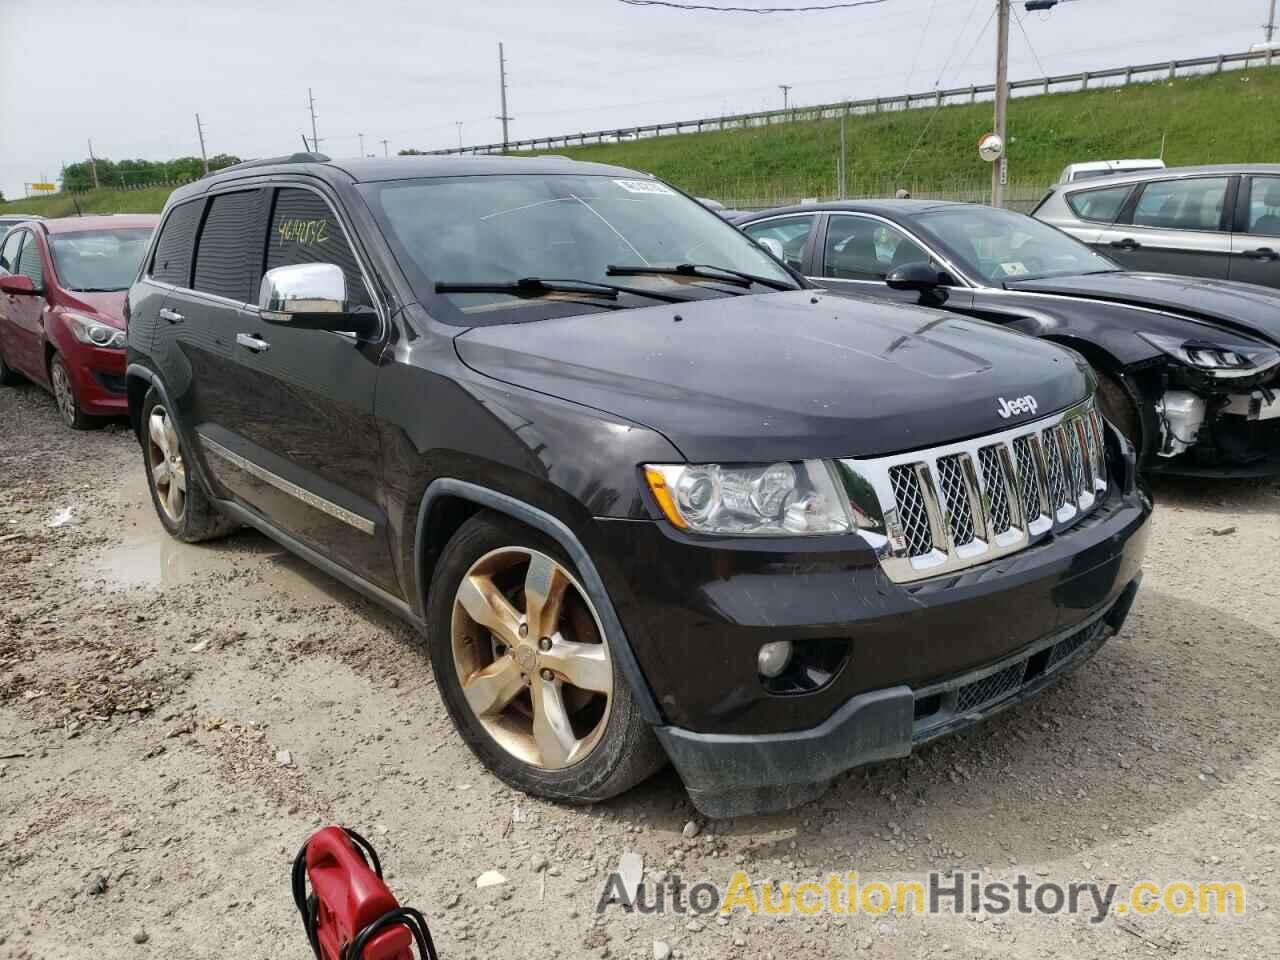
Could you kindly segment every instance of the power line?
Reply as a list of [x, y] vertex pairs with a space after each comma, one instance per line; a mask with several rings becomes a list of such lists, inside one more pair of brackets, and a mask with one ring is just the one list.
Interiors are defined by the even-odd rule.
[[618, 0], [623, 4], [640, 7], [661, 7], [685, 11], [704, 11], [708, 12], [764, 14], [814, 12], [856, 8], [883, 4], [889, 0], [858, 0], [850, 2], [792, 7], [770, 7], [762, 8], [729, 6], [725, 7], [700, 4], [679, 3], [668, 0]]
[[1014, 19], [1028, 47], [1031, 52], [1042, 75], [1047, 77], [1048, 73], [1040, 59], [1036, 50], [1023, 24], [1023, 17], [1018, 16], [1015, 10], [1014, 15]]

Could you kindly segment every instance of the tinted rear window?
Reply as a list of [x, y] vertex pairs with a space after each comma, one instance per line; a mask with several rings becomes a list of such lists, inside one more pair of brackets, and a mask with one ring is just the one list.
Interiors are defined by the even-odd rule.
[[212, 200], [197, 246], [193, 285], [194, 289], [244, 303], [257, 300], [252, 291], [257, 281], [262, 259], [262, 234], [258, 227], [261, 192], [256, 190], [216, 195]]
[[1084, 191], [1071, 194], [1067, 197], [1068, 204], [1074, 213], [1082, 219], [1096, 222], [1113, 223], [1119, 214], [1132, 190], [1132, 185]]
[[190, 269], [192, 248], [204, 201], [200, 200], [186, 203], [174, 208], [164, 222], [157, 244], [150, 273], [155, 280], [179, 286], [186, 287], [190, 281]]

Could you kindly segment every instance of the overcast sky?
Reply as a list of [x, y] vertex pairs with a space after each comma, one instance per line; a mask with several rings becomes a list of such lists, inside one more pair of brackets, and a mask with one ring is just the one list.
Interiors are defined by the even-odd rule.
[[[458, 120], [466, 144], [499, 141], [497, 42], [507, 45], [511, 139], [779, 107], [779, 84], [791, 84], [793, 103], [815, 103], [990, 81], [994, 60], [993, 0], [892, 0], [859, 9], [775, 15], [678, 11], [625, 5], [615, 0], [342, 0], [165, 0], [0, 0], [0, 187], [9, 198], [22, 196], [24, 181], [56, 176], [61, 165], [86, 158], [89, 137], [99, 157], [163, 159], [199, 153], [194, 114], [201, 112], [210, 154], [228, 152], [245, 158], [292, 152], [310, 128], [306, 89], [315, 91], [321, 150], [334, 156], [356, 156], [362, 131], [366, 154], [409, 147], [432, 148], [458, 144]], [[1022, 14], [1026, 33], [1012, 29], [1010, 77], [1040, 76], [1042, 68], [1055, 73], [1244, 50], [1261, 39], [1268, 0], [1073, 0], [1048, 13]], [[715, 5], [792, 6], [802, 0], [701, 0]]]

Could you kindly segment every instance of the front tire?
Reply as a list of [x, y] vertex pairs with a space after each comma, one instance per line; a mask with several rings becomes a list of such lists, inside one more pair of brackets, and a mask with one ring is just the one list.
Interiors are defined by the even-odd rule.
[[151, 389], [143, 401], [141, 439], [148, 485], [158, 517], [168, 533], [180, 542], [195, 543], [223, 537], [236, 530], [239, 525], [218, 513], [197, 472], [191, 469], [171, 415], [158, 391]]
[[1125, 437], [1137, 452], [1138, 459], [1141, 464], [1147, 454], [1145, 432], [1138, 400], [1123, 381], [1094, 367], [1097, 381], [1097, 400], [1100, 411]]
[[100, 418], [90, 416], [82, 410], [69, 372], [60, 354], [55, 353], [51, 359], [49, 373], [54, 397], [62, 420], [68, 427], [78, 430], [87, 430], [97, 428], [102, 424]]
[[452, 718], [471, 750], [498, 778], [525, 793], [574, 805], [595, 802], [620, 794], [662, 768], [666, 759], [617, 667], [597, 611], [560, 546], [504, 515], [485, 510], [465, 522], [446, 546], [434, 571], [427, 604], [428, 645], [437, 682]]

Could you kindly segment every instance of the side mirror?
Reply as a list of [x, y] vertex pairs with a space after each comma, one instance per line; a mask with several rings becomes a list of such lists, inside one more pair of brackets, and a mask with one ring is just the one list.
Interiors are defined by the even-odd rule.
[[918, 261], [905, 264], [891, 271], [886, 278], [887, 285], [892, 289], [932, 292], [943, 285], [943, 277], [938, 269], [925, 261]]
[[14, 274], [0, 276], [0, 292], [12, 295], [34, 295], [38, 293], [32, 280], [25, 275]]
[[359, 336], [368, 335], [376, 326], [376, 314], [366, 310], [354, 311], [348, 306], [345, 274], [339, 266], [325, 263], [279, 266], [266, 272], [261, 283], [258, 304], [262, 318], [267, 322], [304, 329], [355, 333]]
[[782, 242], [772, 237], [764, 237], [758, 239], [756, 242], [763, 247], [777, 259], [783, 262], [785, 255], [785, 251]]

